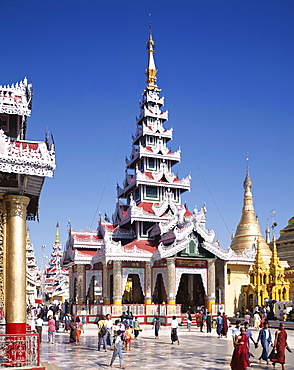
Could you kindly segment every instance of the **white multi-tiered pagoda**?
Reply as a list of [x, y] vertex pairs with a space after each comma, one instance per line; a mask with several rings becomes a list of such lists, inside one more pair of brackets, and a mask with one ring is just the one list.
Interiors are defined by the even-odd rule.
[[[168, 117], [168, 112], [163, 110], [164, 100], [156, 83], [157, 70], [154, 59], [154, 43], [151, 32], [147, 43], [148, 59], [146, 86], [140, 106], [140, 114], [136, 121], [136, 132], [132, 139], [132, 149], [130, 157], [126, 159], [125, 179], [122, 187], [117, 186], [117, 200], [112, 222], [108, 219], [100, 217], [98, 228], [92, 243], [88, 244], [78, 237], [78, 232], [70, 227], [63, 264], [70, 268], [70, 298], [82, 305], [93, 300], [93, 294], [97, 302], [102, 302], [106, 305], [112, 304], [135, 303], [148, 305], [154, 303], [181, 304], [183, 309], [205, 305], [215, 313], [218, 306], [224, 303], [226, 270], [224, 261], [237, 260], [240, 264], [244, 259], [248, 264], [253, 263], [253, 257], [242, 254], [238, 255], [230, 249], [226, 252], [220, 248], [219, 243], [214, 241], [214, 231], [206, 229], [206, 206], [190, 212], [186, 205], [182, 205], [181, 194], [190, 189], [191, 176], [181, 179], [173, 173], [173, 166], [180, 161], [181, 151], [172, 152], [168, 147], [168, 143], [172, 138], [173, 130], [164, 128]], [[94, 286], [102, 287], [102, 294], [95, 296]]]

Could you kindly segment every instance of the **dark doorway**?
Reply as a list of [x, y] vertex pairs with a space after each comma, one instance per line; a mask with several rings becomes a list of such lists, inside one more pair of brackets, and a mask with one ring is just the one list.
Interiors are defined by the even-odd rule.
[[194, 311], [199, 307], [204, 306], [205, 302], [205, 293], [202, 280], [201, 275], [197, 274], [182, 274], [176, 298], [176, 304], [182, 304], [182, 312], [186, 312], [190, 306]]
[[124, 293], [122, 299], [123, 303], [132, 304], [140, 304], [144, 303], [144, 298], [140, 282], [140, 279], [138, 274], [129, 274], [127, 280], [125, 287]]
[[158, 274], [157, 276], [156, 283], [154, 291], [152, 298], [153, 303], [160, 304], [162, 304], [164, 301], [166, 304], [167, 300], [167, 297], [165, 288], [163, 280], [162, 274]]

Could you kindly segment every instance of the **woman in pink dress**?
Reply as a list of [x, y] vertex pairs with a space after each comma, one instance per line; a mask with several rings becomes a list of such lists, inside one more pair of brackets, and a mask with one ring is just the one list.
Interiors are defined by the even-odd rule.
[[234, 346], [234, 350], [230, 366], [231, 366], [232, 370], [245, 370], [250, 366], [250, 362], [248, 358], [249, 347], [248, 346], [248, 340], [247, 336], [243, 327], [241, 327], [240, 331], [240, 335], [235, 339]]

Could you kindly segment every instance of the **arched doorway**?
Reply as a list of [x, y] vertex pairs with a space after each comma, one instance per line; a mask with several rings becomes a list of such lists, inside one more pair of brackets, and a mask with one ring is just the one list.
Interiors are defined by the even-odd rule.
[[167, 296], [163, 280], [163, 277], [161, 273], [160, 272], [157, 276], [154, 291], [152, 298], [153, 303], [160, 304], [164, 303], [162, 302], [167, 302]]
[[128, 274], [128, 277], [126, 282], [122, 299], [122, 302], [128, 304], [140, 304], [144, 303], [144, 298], [140, 282], [140, 279], [138, 274]]
[[194, 312], [199, 308], [205, 304], [205, 292], [203, 284], [201, 274], [182, 274], [179, 285], [176, 297], [176, 304], [182, 304], [182, 312], [186, 312], [190, 306]]

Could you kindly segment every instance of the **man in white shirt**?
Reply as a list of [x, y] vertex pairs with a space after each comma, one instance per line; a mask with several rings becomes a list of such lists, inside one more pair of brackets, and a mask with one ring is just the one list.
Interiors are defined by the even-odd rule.
[[179, 346], [180, 342], [178, 338], [177, 331], [178, 325], [179, 327], [178, 321], [175, 316], [172, 317], [171, 326], [171, 338], [172, 344], [176, 341], [177, 341]]

